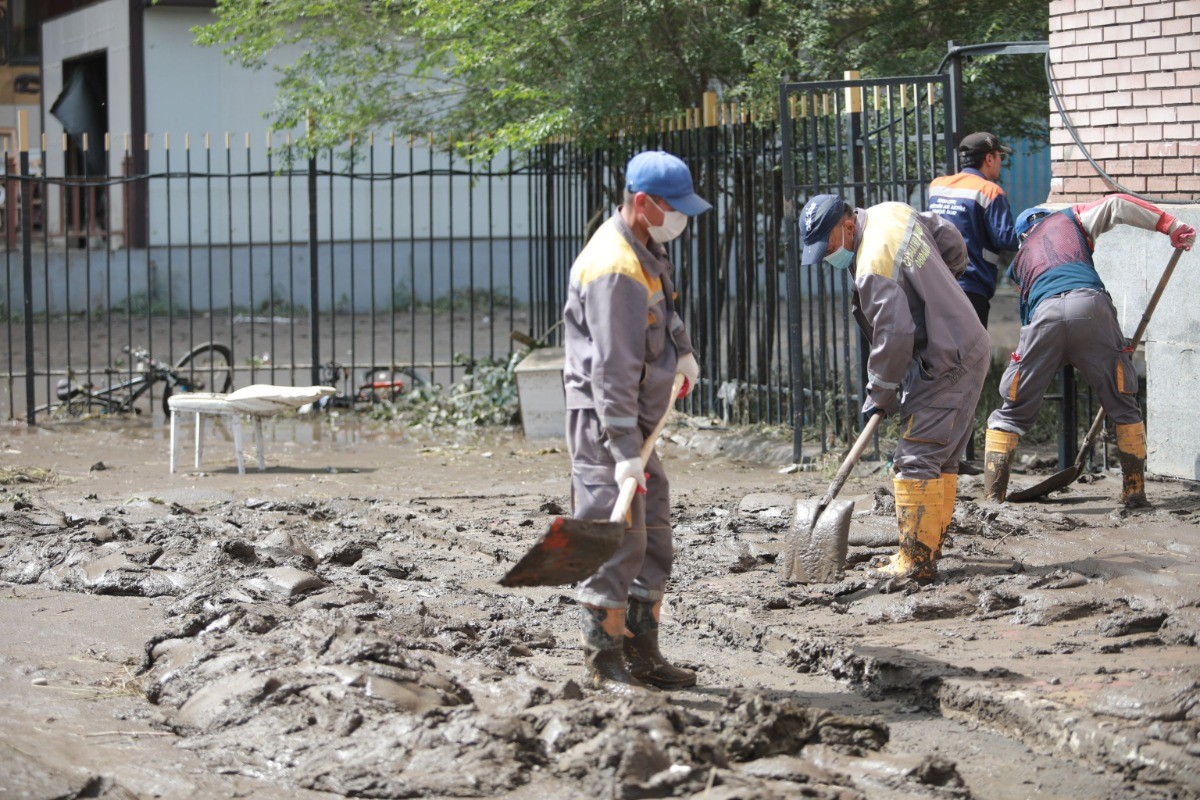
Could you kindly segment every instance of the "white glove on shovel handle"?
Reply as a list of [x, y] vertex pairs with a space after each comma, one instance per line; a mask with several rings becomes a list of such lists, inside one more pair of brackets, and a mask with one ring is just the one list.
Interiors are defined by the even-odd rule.
[[654, 448], [669, 415], [674, 401], [678, 396], [686, 377], [681, 373], [676, 373], [670, 400], [655, 428], [645, 440], [637, 460], [635, 473], [621, 477], [619, 471], [622, 465], [635, 461], [635, 459], [629, 459], [618, 463], [614, 476], [620, 486], [620, 493], [609, 519], [610, 523], [623, 521], [630, 508], [634, 494], [640, 485], [645, 487], [644, 467]]
[[695, 388], [698, 382], [700, 373], [698, 363], [693, 352], [679, 358], [677, 364], [677, 375], [682, 375], [685, 379], [681, 390], [676, 391], [673, 396], [679, 399], [683, 398], [690, 394]]

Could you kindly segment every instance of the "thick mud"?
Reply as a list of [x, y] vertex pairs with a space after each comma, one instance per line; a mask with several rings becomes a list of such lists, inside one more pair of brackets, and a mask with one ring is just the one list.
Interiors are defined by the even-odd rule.
[[[51, 481], [0, 485], [1, 710], [11, 722], [0, 735], [0, 755], [13, 766], [0, 779], [0, 797], [176, 796], [869, 798], [1193, 797], [1200, 791], [1200, 495], [1184, 484], [1150, 481], [1151, 509], [1131, 513], [1115, 508], [1120, 476], [1077, 485], [1050, 503], [1019, 505], [980, 504], [978, 479], [965, 477], [938, 578], [931, 586], [872, 579], [868, 562], [895, 549], [894, 511], [885, 474], [866, 464], [841, 495], [855, 501], [846, 571], [835, 584], [781, 584], [776, 563], [790, 536], [796, 500], [820, 496], [827, 477], [698, 454], [678, 430], [661, 449], [673, 482], [678, 562], [663, 616], [663, 651], [700, 672], [698, 688], [621, 700], [582, 688], [577, 615], [570, 588], [505, 590], [496, 582], [566, 505], [566, 458], [558, 446], [499, 432], [438, 441], [376, 428], [280, 420], [271, 432], [267, 472], [241, 476], [211, 447], [212, 472], [168, 475], [162, 431], [143, 424], [0, 434], [10, 469], [54, 468]], [[127, 737], [115, 751], [85, 747], [95, 734]], [[54, 690], [51, 722], [39, 698]]]

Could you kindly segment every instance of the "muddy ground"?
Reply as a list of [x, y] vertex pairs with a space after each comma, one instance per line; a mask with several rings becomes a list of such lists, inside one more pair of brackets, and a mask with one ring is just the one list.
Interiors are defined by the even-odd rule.
[[582, 689], [576, 612], [570, 588], [503, 590], [496, 581], [565, 506], [567, 458], [558, 442], [529, 442], [513, 431], [421, 433], [319, 417], [268, 425], [267, 472], [236, 475], [230, 443], [215, 434], [205, 450], [205, 471], [168, 474], [166, 430], [152, 419], [0, 430], [0, 476], [35, 478], [0, 490], [0, 798], [453, 797], [546, 798], [1180, 798], [1200, 796], [1200, 494], [1189, 484], [1151, 480], [1151, 510], [1118, 511], [1119, 475], [1099, 475], [1048, 503], [1026, 506], [981, 506], [979, 478], [965, 478], [939, 578], [931, 587], [873, 582], [864, 569], [870, 556], [893, 551], [890, 480], [879, 464], [865, 464], [842, 493], [857, 500], [846, 578], [833, 586], [780, 585], [774, 560], [786, 541], [792, 499], [820, 496], [833, 471], [780, 473], [785, 444], [676, 419], [660, 449], [672, 481], [678, 560], [663, 619], [663, 650], [701, 674], [696, 689], [618, 701]]

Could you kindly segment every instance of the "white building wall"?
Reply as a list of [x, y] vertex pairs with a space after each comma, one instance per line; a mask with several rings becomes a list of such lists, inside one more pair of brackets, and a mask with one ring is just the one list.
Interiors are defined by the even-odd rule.
[[[131, 131], [132, 109], [130, 93], [130, 44], [128, 20], [128, 0], [108, 0], [44, 22], [42, 30], [43, 60], [42, 88], [46, 150], [43, 157], [47, 176], [62, 176], [64, 168], [63, 128], [48, 111], [62, 91], [64, 78], [63, 61], [102, 52], [107, 54], [108, 126], [111, 136], [109, 159], [109, 174], [115, 176], [122, 174], [123, 148], [121, 133]], [[46, 200], [46, 211], [51, 230], [60, 229], [58, 189], [50, 185]], [[111, 203], [110, 228], [121, 230], [124, 210], [121, 203]], [[89, 149], [104, 144], [89, 142]]]

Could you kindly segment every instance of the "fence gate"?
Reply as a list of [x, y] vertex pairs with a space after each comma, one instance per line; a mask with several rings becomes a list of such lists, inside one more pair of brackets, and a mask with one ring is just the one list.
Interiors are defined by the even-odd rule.
[[[784, 208], [783, 239], [787, 278], [789, 344], [793, 408], [793, 456], [797, 464], [802, 460], [805, 428], [820, 435], [821, 452], [840, 439], [848, 439], [858, 428], [858, 411], [864, 391], [867, 346], [848, 312], [851, 288], [848, 272], [801, 265], [799, 214], [809, 196], [835, 192], [858, 208], [886, 201], [905, 202], [923, 211], [932, 178], [956, 170], [949, 76], [941, 75], [782, 84], [780, 90]], [[830, 313], [840, 305], [841, 314]]]

